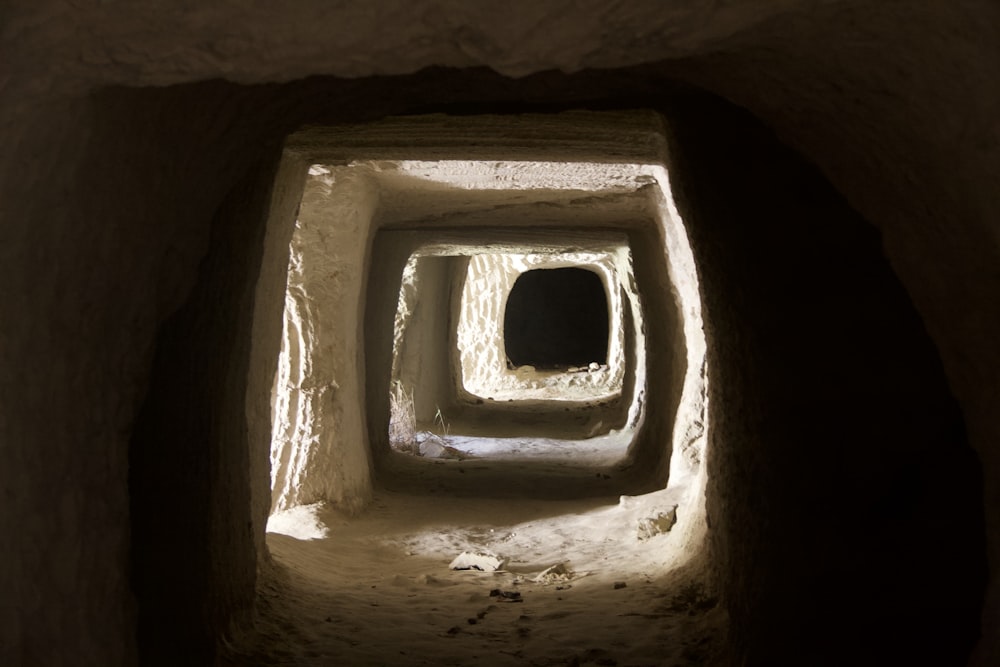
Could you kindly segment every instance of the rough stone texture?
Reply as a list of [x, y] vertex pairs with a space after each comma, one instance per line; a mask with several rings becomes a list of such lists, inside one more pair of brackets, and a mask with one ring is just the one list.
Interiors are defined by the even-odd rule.
[[367, 170], [347, 167], [328, 169], [314, 165], [305, 184], [291, 245], [286, 292], [282, 349], [277, 371], [271, 455], [273, 512], [326, 500], [349, 512], [356, 512], [370, 500], [372, 485], [364, 415], [364, 385], [358, 361], [364, 351], [361, 327], [365, 271], [372, 219], [378, 202], [377, 185]]
[[293, 239], [309, 165], [286, 150], [282, 156], [271, 194], [271, 207], [268, 212], [261, 271], [256, 287], [251, 338], [251, 355], [246, 402], [247, 421], [250, 455], [251, 505], [253, 528], [259, 563], [267, 561], [267, 549], [259, 533], [262, 522], [267, 522], [273, 507], [274, 466], [270, 464], [270, 457], [260, 456], [263, 451], [272, 452], [276, 418], [274, 385], [280, 373], [284, 340], [291, 243]]
[[572, 386], [566, 386], [566, 398], [593, 399], [610, 397], [620, 393], [624, 370], [624, 328], [618, 269], [628, 269], [621, 252], [602, 254], [566, 253], [558, 255], [481, 255], [471, 258], [468, 275], [462, 293], [462, 309], [457, 330], [460, 355], [462, 388], [476, 397], [504, 399], [514, 396], [521, 398], [546, 398], [545, 384], [532, 373], [517, 372], [506, 365], [504, 320], [508, 296], [519, 275], [527, 270], [571, 266], [585, 266], [602, 276], [608, 294], [611, 334], [609, 338], [608, 369], [577, 378], [570, 376], [565, 381], [578, 380], [579, 391]]
[[[240, 363], [228, 368], [230, 342], [245, 345], [249, 317], [234, 304], [249, 291], [252, 249], [237, 245], [228, 257], [218, 255], [229, 241], [262, 237], [264, 223], [243, 217], [242, 234], [219, 235], [225, 226], [215, 214], [250, 172], [273, 175], [281, 138], [304, 122], [355, 121], [411, 111], [644, 106], [669, 110], [670, 77], [682, 78], [744, 106], [821, 170], [848, 202], [881, 231], [886, 255], [918, 313], [909, 332], [927, 326], [982, 467], [986, 531], [949, 520], [976, 516], [976, 505], [941, 495], [964, 510], [938, 520], [963, 544], [970, 532], [987, 536], [991, 578], [972, 664], [985, 667], [1000, 663], [1000, 424], [995, 407], [1000, 399], [1000, 251], [998, 181], [1000, 173], [1000, 9], [992, 0], [656, 2], [510, 3], [444, 2], [335, 5], [316, 1], [251, 7], [231, 2], [41, 2], [7, 2], [0, 26], [0, 128], [8, 148], [0, 170], [0, 365], [0, 445], [3, 451], [0, 562], [0, 657], [8, 664], [129, 664], [137, 654], [135, 608], [151, 601], [129, 583], [129, 542], [135, 560], [148, 548], [128, 530], [128, 444], [143, 400], [164, 417], [198, 414], [195, 444], [164, 438], [168, 495], [157, 511], [200, 525], [218, 514], [190, 497], [207, 453], [243, 447], [242, 436], [205, 435], [219, 422], [239, 432]], [[745, 368], [790, 309], [751, 311], [738, 303], [747, 292], [764, 305], [775, 292], [753, 282], [769, 263], [752, 266], [719, 235], [705, 231], [696, 245], [712, 285], [706, 286], [716, 358], [711, 411], [720, 427], [713, 442], [729, 444], [732, 455], [709, 453], [724, 469], [768, 470], [767, 461], [800, 451], [767, 445], [773, 416], [789, 412], [773, 392], [756, 393], [761, 368], [786, 378], [816, 351], [793, 358], [774, 352]], [[765, 506], [712, 525], [721, 549], [743, 550], [726, 558], [724, 598], [734, 622], [734, 651], [754, 665], [778, 662], [785, 637], [749, 639], [771, 613], [817, 610], [820, 603], [798, 597], [795, 609], [769, 600], [770, 585], [792, 554], [821, 558], [828, 552], [854, 558], [809, 529], [817, 508], [837, 506], [834, 497], [807, 488], [799, 495], [759, 481], [731, 481], [720, 473], [716, 520], [750, 497]], [[215, 558], [245, 563], [190, 585], [223, 611], [244, 608], [248, 590], [246, 499], [233, 497], [221, 525], [246, 537], [216, 540]], [[976, 641], [934, 628], [898, 639], [865, 625], [866, 638], [886, 652], [917, 639], [961, 646]], [[106, 86], [167, 85], [222, 78], [247, 84], [286, 81], [323, 74], [378, 78], [240, 87], [219, 82], [167, 89], [99, 90]], [[593, 67], [621, 69], [568, 75], [549, 72], [514, 81], [480, 70], [414, 72], [433, 64], [492, 67], [509, 75]], [[910, 597], [870, 576], [863, 591], [885, 592], [869, 608], [905, 612]], [[886, 568], [922, 551], [881, 550], [869, 523], [858, 542]], [[166, 320], [186, 303], [188, 321], [204, 316], [186, 351]], [[753, 534], [754, 519], [791, 500], [810, 521], [781, 519]], [[881, 409], [867, 412], [886, 434], [867, 443], [898, 442]], [[187, 612], [200, 606], [178, 592], [156, 602]], [[192, 555], [208, 549], [205, 526], [190, 532]], [[776, 233], [791, 257], [808, 238]], [[929, 564], [918, 581], [940, 583], [927, 572], [978, 572]], [[174, 353], [153, 365], [156, 331], [162, 348], [175, 345]], [[844, 579], [818, 577], [828, 595]], [[876, 486], [897, 478], [884, 471], [867, 480]], [[711, 256], [735, 260], [732, 276]], [[217, 341], [199, 356], [194, 351], [205, 338]], [[809, 229], [803, 217], [783, 230]], [[836, 474], [815, 488], [837, 488]], [[820, 638], [805, 632], [796, 648]], [[760, 207], [787, 196], [781, 188]], [[194, 388], [198, 401], [178, 398]], [[209, 290], [214, 276], [226, 289]], [[208, 490], [221, 501], [226, 488]]]
[[653, 537], [669, 532], [677, 522], [677, 505], [665, 512], [661, 512], [651, 517], [645, 517], [639, 520], [637, 526], [637, 538], [640, 540], [647, 540]]
[[[150, 388], [137, 415], [129, 450], [129, 471], [132, 589], [140, 604], [138, 618], [139, 657], [143, 664], [173, 664], [186, 660], [210, 660], [217, 640], [213, 628], [227, 629], [231, 623], [248, 620], [246, 613], [255, 595], [246, 583], [254, 581], [263, 525], [255, 497], [265, 479], [251, 474], [260, 472], [259, 432], [248, 436], [248, 395], [261, 395], [270, 383], [252, 386], [250, 368], [257, 279], [263, 267], [264, 240], [278, 164], [276, 153], [238, 182], [216, 211], [210, 250], [199, 270], [199, 282], [187, 303], [164, 323], [159, 332], [153, 361]], [[239, 506], [232, 503], [232, 498], [245, 499]]]

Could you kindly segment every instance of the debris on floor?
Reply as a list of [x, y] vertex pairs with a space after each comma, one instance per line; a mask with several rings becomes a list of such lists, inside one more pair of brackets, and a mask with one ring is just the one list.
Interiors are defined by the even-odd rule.
[[504, 569], [507, 563], [507, 559], [496, 555], [484, 552], [472, 553], [474, 552], [463, 552], [450, 563], [449, 568], [453, 570], [476, 570], [486, 572], [492, 572]]
[[567, 582], [573, 578], [574, 572], [564, 561], [545, 569], [531, 580], [535, 583], [547, 584]]
[[[636, 539], [637, 523], [684, 503], [685, 492], [674, 489], [609, 501], [606, 497], [557, 501], [483, 497], [441, 498], [380, 490], [370, 510], [349, 519], [331, 509], [321, 514], [332, 536], [309, 541], [269, 532], [267, 540], [283, 578], [271, 580], [264, 590], [261, 632], [230, 664], [269, 667], [318, 664], [419, 666], [432, 664], [528, 666], [600, 665], [678, 667], [714, 663], [706, 659], [725, 629], [726, 615], [712, 589], [698, 575], [707, 571], [703, 550], [683, 568], [669, 569], [683, 549], [678, 530], [644, 542]], [[492, 571], [453, 571], [444, 568], [463, 552], [492, 558], [466, 560], [466, 565], [487, 565]], [[560, 582], [561, 564], [572, 577]], [[506, 560], [500, 571], [491, 569]]]
[[428, 436], [418, 444], [418, 449], [419, 455], [426, 458], [445, 459], [455, 459], [462, 460], [470, 457], [467, 453], [448, 445], [439, 437], [433, 434]]
[[613, 586], [615, 590], [623, 589], [627, 587], [627, 583], [623, 581], [618, 581], [614, 582]]
[[657, 535], [663, 534], [670, 531], [677, 521], [677, 504], [673, 508], [666, 512], [660, 512], [654, 517], [647, 517], [639, 520], [638, 527], [637, 536], [639, 540], [646, 540]]
[[497, 597], [502, 602], [524, 602], [520, 592], [514, 591], [507, 591], [497, 588], [491, 590], [489, 594], [492, 597]]

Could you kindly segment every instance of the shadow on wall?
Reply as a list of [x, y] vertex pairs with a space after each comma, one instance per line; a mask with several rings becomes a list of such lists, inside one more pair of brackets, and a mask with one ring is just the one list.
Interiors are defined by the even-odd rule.
[[702, 279], [710, 372], [709, 513], [716, 566], [733, 622], [733, 652], [751, 664], [811, 665], [964, 664], [979, 635], [978, 621], [986, 580], [985, 545], [980, 463], [968, 443], [959, 409], [949, 390], [936, 352], [917, 313], [883, 255], [878, 233], [843, 201], [814, 168], [780, 144], [751, 117], [714, 100], [700, 107], [679, 108], [671, 115], [672, 171]]

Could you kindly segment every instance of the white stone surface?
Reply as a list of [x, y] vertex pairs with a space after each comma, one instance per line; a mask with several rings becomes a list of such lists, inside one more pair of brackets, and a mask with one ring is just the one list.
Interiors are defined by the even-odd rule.
[[324, 502], [306, 505], [298, 505], [286, 510], [275, 512], [268, 518], [267, 527], [267, 532], [285, 535], [300, 540], [316, 540], [330, 537], [330, 529], [319, 515], [324, 511]]
[[456, 570], [476, 570], [486, 572], [492, 572], [503, 569], [506, 564], [506, 559], [491, 553], [481, 552], [461, 552], [449, 565], [449, 569]]
[[291, 243], [282, 351], [277, 372], [271, 454], [273, 511], [283, 511], [297, 505], [326, 500], [349, 512], [361, 509], [370, 497], [372, 485], [370, 457], [365, 429], [363, 375], [357, 363], [362, 345], [362, 321], [365, 266], [371, 221], [377, 201], [377, 186], [364, 169], [312, 167], [305, 186], [298, 220]]
[[[614, 253], [480, 254], [471, 258], [461, 300], [461, 309], [457, 326], [457, 342], [461, 365], [460, 389], [478, 398], [525, 400], [536, 399], [584, 401], [609, 399], [620, 394], [624, 370], [624, 331], [619, 270], [629, 268], [627, 249]], [[609, 308], [608, 370], [583, 373], [544, 373], [508, 368], [504, 339], [504, 322], [507, 299], [518, 277], [527, 270], [574, 267], [592, 270], [600, 276], [604, 285]]]
[[[357, 510], [370, 494], [370, 467], [350, 464], [366, 460], [367, 450], [357, 453], [365, 429], [328, 411], [332, 402], [350, 415], [364, 411], [360, 390], [342, 389], [332, 368], [351, 368], [357, 351], [337, 325], [338, 313], [356, 308], [364, 247], [371, 225], [382, 224], [415, 193], [437, 193], [443, 202], [453, 203], [438, 186], [456, 187], [488, 198], [486, 206], [503, 211], [506, 196], [516, 202], [524, 192], [542, 201], [584, 191], [643, 193], [668, 244], [666, 258], [684, 319], [688, 348], [688, 379], [674, 431], [675, 451], [684, 452], [677, 474], [699, 470], [704, 432], [704, 345], [694, 263], [671, 193], [649, 196], [670, 187], [662, 166], [640, 163], [491, 161], [351, 160], [344, 166], [313, 164], [292, 246], [283, 351], [277, 377], [272, 455], [273, 510], [324, 499]], [[553, 232], [532, 251], [513, 235], [509, 246], [471, 246], [447, 239], [418, 248], [403, 268], [393, 332], [393, 381], [403, 381], [415, 395], [416, 419], [426, 424], [442, 415], [426, 376], [446, 373], [446, 362], [421, 335], [439, 338], [449, 332], [428, 329], [427, 319], [442, 316], [437, 295], [447, 293], [446, 283], [420, 286], [420, 280], [431, 280], [426, 258], [469, 254], [469, 264], [457, 314], [453, 315], [460, 375], [448, 380], [464, 400], [528, 401], [561, 400], [592, 402], [619, 395], [625, 374], [624, 308], [629, 308], [634, 330], [635, 377], [627, 421], [628, 433], [642, 420], [646, 367], [643, 309], [626, 242], [593, 240], [576, 232], [564, 236]], [[518, 276], [527, 269], [582, 266], [600, 274], [609, 304], [609, 354], [607, 367], [570, 373], [507, 368], [503, 342], [503, 316], [506, 298]], [[599, 116], [579, 114], [567, 116], [563, 128], [592, 122]], [[655, 125], [655, 117], [640, 113], [625, 119], [631, 131], [639, 131], [639, 118]], [[590, 209], [601, 211], [601, 200], [593, 200]], [[424, 120], [418, 117], [407, 121], [417, 128]], [[418, 221], [428, 208], [410, 214]], [[577, 247], [582, 243], [597, 244], [590, 250]], [[502, 118], [492, 123], [503, 128]]]

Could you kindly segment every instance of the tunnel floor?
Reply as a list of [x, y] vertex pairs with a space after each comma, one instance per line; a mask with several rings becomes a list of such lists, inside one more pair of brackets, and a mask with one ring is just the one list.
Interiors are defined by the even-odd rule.
[[419, 431], [415, 435], [421, 457], [447, 460], [464, 460], [477, 459], [523, 461], [536, 461], [579, 466], [611, 466], [624, 458], [635, 435], [633, 429], [613, 430], [607, 433], [582, 440], [559, 438], [542, 438], [526, 436], [491, 436], [472, 433], [473, 428], [464, 428], [459, 432], [442, 433], [440, 429]]
[[[701, 551], [692, 556], [676, 530], [639, 539], [639, 521], [674, 507], [686, 491], [684, 483], [647, 495], [575, 500], [464, 498], [379, 491], [368, 510], [353, 519], [321, 504], [296, 508], [270, 524], [267, 540], [275, 565], [262, 579], [256, 635], [234, 648], [230, 664], [283, 665], [686, 665], [710, 663], [725, 621], [720, 605], [699, 583], [703, 565]], [[455, 571], [448, 566], [459, 553], [485, 550], [509, 560], [499, 572]], [[546, 568], [561, 565], [568, 570], [544, 575]]]

